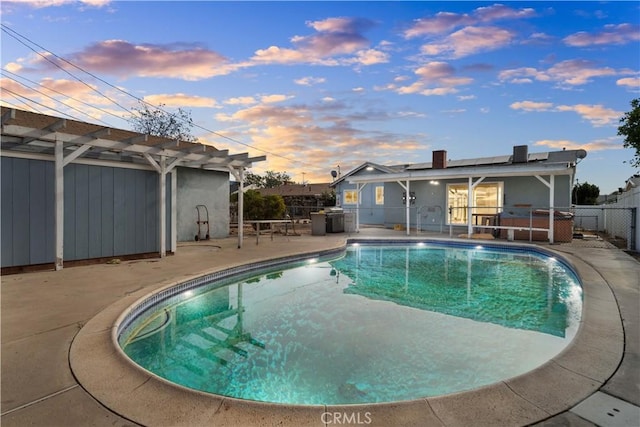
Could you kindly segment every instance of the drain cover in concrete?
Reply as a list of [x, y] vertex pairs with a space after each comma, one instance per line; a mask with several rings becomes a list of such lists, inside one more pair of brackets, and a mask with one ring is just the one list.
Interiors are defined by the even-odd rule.
[[621, 427], [640, 426], [640, 407], [636, 406], [604, 393], [597, 392], [570, 410], [570, 411], [589, 421], [602, 427]]

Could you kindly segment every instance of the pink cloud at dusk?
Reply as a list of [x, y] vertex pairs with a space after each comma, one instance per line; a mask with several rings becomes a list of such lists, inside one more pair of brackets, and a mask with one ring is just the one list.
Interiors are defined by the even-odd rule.
[[439, 12], [432, 17], [423, 18], [416, 20], [412, 26], [404, 31], [405, 38], [411, 38], [430, 35], [444, 34], [457, 28], [482, 23], [494, 22], [499, 20], [528, 18], [536, 16], [535, 10], [531, 8], [514, 9], [501, 4], [494, 4], [494, 5], [483, 7], [479, 7], [469, 14], [463, 14], [447, 12]]
[[640, 26], [626, 23], [615, 25], [611, 24], [604, 27], [603, 31], [595, 33], [579, 32], [566, 37], [563, 40], [568, 46], [581, 47], [600, 45], [617, 45], [629, 43], [640, 40]]

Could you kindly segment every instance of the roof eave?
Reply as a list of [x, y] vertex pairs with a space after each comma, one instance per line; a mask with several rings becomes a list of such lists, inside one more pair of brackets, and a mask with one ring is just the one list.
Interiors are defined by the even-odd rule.
[[372, 183], [402, 181], [415, 181], [439, 179], [457, 179], [473, 177], [503, 177], [524, 176], [547, 175], [571, 175], [576, 165], [569, 163], [553, 163], [555, 164], [517, 165], [512, 165], [496, 167], [476, 167], [466, 168], [444, 169], [421, 170], [398, 173], [369, 175], [365, 176], [354, 176], [347, 179], [348, 183]]

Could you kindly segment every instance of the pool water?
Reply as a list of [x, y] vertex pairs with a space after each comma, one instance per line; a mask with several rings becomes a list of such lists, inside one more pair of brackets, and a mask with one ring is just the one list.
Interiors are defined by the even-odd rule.
[[504, 249], [409, 244], [380, 246], [372, 245], [349, 246], [343, 256], [336, 259], [309, 261], [183, 292], [137, 317], [120, 335], [120, 343], [126, 354], [142, 367], [177, 384], [212, 393], [244, 399], [277, 403], [326, 405], [399, 401], [469, 390], [528, 372], [557, 355], [571, 341], [577, 330], [582, 308], [582, 290], [575, 274], [562, 262], [532, 250], [508, 251]]

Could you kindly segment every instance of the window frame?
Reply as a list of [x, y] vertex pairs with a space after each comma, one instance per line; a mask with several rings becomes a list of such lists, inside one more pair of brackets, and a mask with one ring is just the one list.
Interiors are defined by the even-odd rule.
[[[484, 214], [491, 216], [501, 213], [504, 207], [504, 181], [495, 181], [493, 182], [482, 182], [473, 188], [472, 197], [472, 215], [480, 215]], [[468, 226], [468, 183], [448, 183], [446, 187], [446, 202], [447, 210], [446, 225]], [[479, 205], [478, 198], [478, 191], [487, 187], [496, 188], [495, 203], [492, 205], [490, 204], [484, 207]], [[457, 194], [459, 200], [454, 207], [451, 198], [452, 187], [463, 188], [463, 192]], [[452, 222], [453, 210], [459, 210], [463, 213], [456, 218], [461, 218], [456, 222]]]

